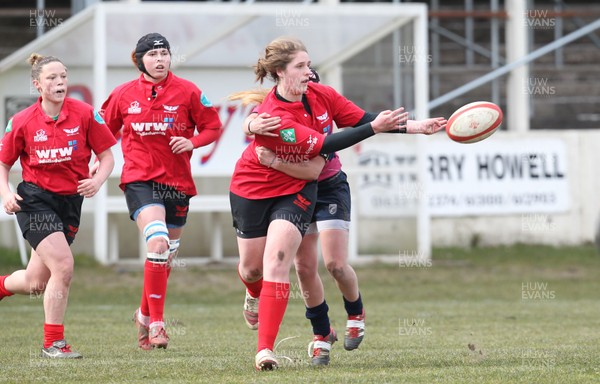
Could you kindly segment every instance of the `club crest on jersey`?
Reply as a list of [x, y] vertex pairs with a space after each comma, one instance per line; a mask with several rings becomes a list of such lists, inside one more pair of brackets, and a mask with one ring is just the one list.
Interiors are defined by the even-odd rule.
[[63, 130], [66, 134], [66, 136], [71, 136], [78, 135], [79, 133], [79, 126], [76, 126], [76, 127], [68, 129], [63, 129]]
[[168, 113], [173, 114], [178, 113], [176, 112], [180, 105], [174, 106], [163, 105], [164, 111], [164, 113]]
[[37, 131], [34, 137], [34, 142], [43, 142], [48, 140], [47, 136], [44, 130], [42, 129], [41, 129]]
[[280, 131], [280, 136], [283, 141], [283, 142], [292, 143], [296, 143], [295, 131], [294, 128], [288, 128], [290, 129], [285, 129]]
[[138, 101], [133, 101], [128, 109], [128, 114], [139, 114], [141, 113], [141, 109]]
[[323, 124], [324, 123], [328, 120], [328, 112], [326, 111], [323, 115], [317, 116], [317, 120]]

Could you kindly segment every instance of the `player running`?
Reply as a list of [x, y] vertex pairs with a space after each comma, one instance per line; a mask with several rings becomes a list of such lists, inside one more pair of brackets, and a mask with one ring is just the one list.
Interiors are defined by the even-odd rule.
[[170, 70], [171, 62], [170, 44], [165, 37], [157, 33], [150, 33], [140, 38], [132, 55], [132, 60], [141, 73], [138, 78], [118, 86], [110, 95], [102, 107], [106, 123], [115, 136], [122, 130], [122, 143], [124, 162], [120, 186], [124, 191], [131, 219], [135, 222], [146, 240], [147, 254], [144, 270], [144, 280], [140, 307], [134, 312], [134, 321], [138, 329], [138, 346], [145, 351], [154, 348], [167, 348], [169, 338], [165, 330], [164, 309], [167, 287], [167, 280], [171, 271], [171, 261], [176, 257], [181, 237], [188, 213], [189, 199], [197, 193], [192, 176], [190, 160], [193, 149], [208, 145], [218, 138], [222, 125], [217, 111], [203, 92], [193, 83], [175, 76]]
[[[82, 358], [81, 354], [71, 349], [64, 336], [64, 320], [74, 266], [73, 256], [70, 247], [79, 229], [82, 200], [94, 196], [110, 174], [115, 163], [110, 149], [116, 141], [100, 116], [91, 106], [75, 99], [67, 97], [67, 68], [59, 59], [51, 56], [42, 56], [34, 53], [30, 57], [32, 83], [40, 94], [39, 101], [10, 118], [0, 145], [0, 191], [4, 210], [9, 214], [16, 214], [24, 237], [32, 247], [31, 257], [25, 270], [18, 270], [9, 275], [0, 276], [0, 299], [15, 294], [43, 294], [44, 316], [42, 357], [53, 358]], [[19, 157], [22, 168], [22, 181], [15, 192], [10, 190], [8, 180], [10, 169]], [[98, 161], [97, 171], [92, 176], [87, 173], [92, 150], [97, 155]]]

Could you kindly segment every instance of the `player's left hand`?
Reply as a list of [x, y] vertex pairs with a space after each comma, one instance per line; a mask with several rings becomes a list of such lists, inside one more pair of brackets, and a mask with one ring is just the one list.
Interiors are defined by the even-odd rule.
[[94, 196], [98, 191], [103, 183], [93, 178], [87, 178], [89, 179], [80, 180], [78, 185], [77, 192], [82, 196], [86, 198], [90, 198]]
[[447, 120], [443, 117], [437, 117], [421, 120], [409, 120], [407, 124], [407, 133], [412, 134], [421, 134], [430, 135], [445, 129], [446, 128]]
[[265, 166], [270, 167], [272, 166], [276, 159], [276, 155], [274, 152], [267, 148], [262, 146], [257, 146], [255, 149], [258, 158], [260, 163]]
[[170, 141], [169, 144], [174, 154], [180, 154], [184, 152], [190, 151], [194, 150], [192, 142], [188, 139], [184, 137], [178, 136], [173, 136]]

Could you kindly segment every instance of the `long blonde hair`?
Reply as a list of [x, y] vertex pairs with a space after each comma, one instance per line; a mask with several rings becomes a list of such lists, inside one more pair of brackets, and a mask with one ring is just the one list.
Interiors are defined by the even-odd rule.
[[[292, 61], [294, 55], [301, 51], [307, 52], [305, 45], [297, 38], [285, 37], [279, 37], [269, 43], [265, 48], [264, 56], [259, 58], [254, 68], [257, 82], [263, 83], [264, 79], [267, 78], [277, 83], [279, 78], [276, 70], [283, 69]], [[259, 88], [254, 89], [238, 92], [232, 94], [227, 98], [230, 100], [239, 100], [243, 106], [253, 105], [257, 105], [262, 103], [271, 89]]]

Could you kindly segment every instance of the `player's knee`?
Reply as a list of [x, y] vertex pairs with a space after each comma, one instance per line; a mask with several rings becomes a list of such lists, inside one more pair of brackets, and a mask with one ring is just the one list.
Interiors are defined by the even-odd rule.
[[145, 226], [143, 231], [147, 247], [147, 258], [151, 263], [164, 264], [168, 262], [170, 251], [168, 232], [166, 225], [164, 222], [157, 220], [149, 223]]
[[343, 263], [336, 261], [331, 261], [327, 263], [326, 267], [328, 271], [333, 278], [337, 280], [343, 277], [344, 273], [345, 263]]
[[263, 275], [262, 274], [262, 270], [259, 268], [240, 268], [239, 273], [242, 279], [247, 282], [255, 282], [261, 279]]
[[169, 249], [169, 239], [167, 226], [163, 221], [156, 220], [147, 224], [144, 228], [143, 232], [148, 250], [148, 252], [157, 252], [161, 253]]

